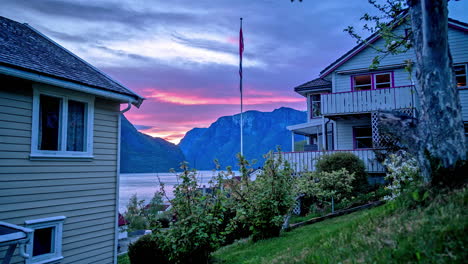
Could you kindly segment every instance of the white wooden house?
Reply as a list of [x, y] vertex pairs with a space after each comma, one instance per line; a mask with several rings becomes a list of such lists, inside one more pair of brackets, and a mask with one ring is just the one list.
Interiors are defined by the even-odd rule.
[[[415, 61], [415, 53], [411, 50], [402, 54], [385, 56], [376, 70], [369, 69], [373, 59], [378, 54], [376, 50], [366, 44], [359, 44], [322, 70], [318, 78], [294, 88], [297, 93], [304, 96], [307, 101], [308, 117], [305, 123], [287, 127], [292, 133], [293, 148], [291, 152], [284, 153], [285, 159], [289, 161], [297, 172], [315, 169], [315, 162], [322, 155], [339, 151], [352, 152], [363, 160], [369, 173], [381, 173], [385, 170], [375, 159], [374, 149], [382, 147], [378, 127], [377, 110], [397, 110], [411, 114], [417, 105], [418, 99], [415, 93], [413, 83], [414, 77], [404, 70], [406, 60]], [[468, 57], [468, 24], [460, 21], [449, 19], [449, 42], [461, 101], [466, 134], [468, 129], [468, 87], [466, 82]], [[306, 136], [307, 144], [301, 152], [294, 151], [294, 133]], [[381, 48], [385, 43], [378, 32], [368, 37], [367, 42]], [[404, 34], [408, 32], [403, 24], [395, 29], [398, 34]]]
[[50, 263], [74, 264], [85, 263], [116, 263], [117, 256], [120, 131], [120, 106], [124, 103], [128, 110], [132, 104], [138, 107], [144, 101], [141, 97], [29, 26], [0, 16], [0, 262], [29, 264]]

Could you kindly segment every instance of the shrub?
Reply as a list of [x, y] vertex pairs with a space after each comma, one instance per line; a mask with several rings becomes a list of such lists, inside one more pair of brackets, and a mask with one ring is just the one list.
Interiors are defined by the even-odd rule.
[[[252, 237], [253, 241], [279, 236], [281, 229], [286, 217], [290, 212], [295, 203], [295, 196], [293, 191], [294, 181], [291, 170], [288, 163], [283, 160], [281, 154], [276, 159], [271, 152], [265, 157], [267, 158], [262, 172], [253, 183], [246, 180], [243, 181], [244, 183], [238, 191], [238, 197], [237, 219], [240, 219], [240, 224], [247, 223], [253, 235]], [[241, 165], [241, 171], [244, 171]]]
[[128, 254], [131, 264], [143, 264], [152, 263], [163, 264], [170, 263], [167, 256], [168, 254], [164, 247], [164, 243], [158, 235], [149, 234], [143, 236], [134, 243], [130, 243], [128, 250]]
[[177, 221], [173, 223], [167, 231], [159, 234], [164, 243], [164, 248], [169, 257], [170, 263], [207, 263], [210, 253], [217, 249], [222, 243], [224, 239], [224, 231], [223, 226], [225, 207], [227, 197], [221, 187], [226, 176], [221, 172], [212, 183], [212, 192], [203, 193], [199, 189], [196, 177], [197, 174], [195, 170], [189, 170], [185, 163], [181, 167], [182, 171], [178, 176], [179, 180], [179, 184], [175, 186], [174, 193], [175, 198], [171, 200], [172, 207], [172, 211], [177, 217]]
[[390, 184], [386, 187], [391, 193], [383, 198], [386, 200], [393, 200], [397, 197], [400, 196], [404, 189], [408, 189], [412, 185], [416, 184], [419, 177], [419, 170], [417, 160], [408, 153], [404, 151], [400, 151], [389, 155], [387, 159], [383, 162], [388, 171], [388, 172], [385, 178]]
[[367, 179], [367, 175], [364, 163], [360, 158], [353, 154], [348, 152], [336, 152], [336, 153], [324, 155], [318, 160], [316, 166], [317, 172], [329, 172], [338, 171], [343, 168], [351, 174], [354, 174], [354, 180], [352, 184], [355, 194], [360, 193], [364, 193], [368, 191], [369, 185]]
[[149, 228], [148, 227], [148, 221], [145, 215], [144, 214], [144, 200], [138, 200], [137, 194], [133, 194], [130, 198], [127, 206], [127, 210], [124, 214], [125, 219], [129, 222], [129, 227], [128, 227], [130, 232], [133, 231], [145, 229]]
[[313, 197], [318, 202], [322, 203], [330, 201], [332, 197], [337, 202], [350, 198], [353, 192], [353, 188], [352, 184], [355, 178], [353, 173], [349, 173], [346, 169], [343, 168], [339, 170], [330, 172], [317, 172], [307, 173], [304, 175], [297, 179], [296, 187], [299, 194], [303, 194], [307, 197]]

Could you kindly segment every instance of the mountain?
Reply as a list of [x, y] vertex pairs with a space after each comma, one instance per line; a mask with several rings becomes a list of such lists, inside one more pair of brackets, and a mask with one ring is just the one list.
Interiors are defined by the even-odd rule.
[[170, 168], [178, 169], [182, 161], [184, 160], [184, 156], [180, 148], [176, 145], [161, 138], [155, 138], [137, 131], [137, 129], [121, 114], [121, 150], [120, 169], [122, 173], [136, 173], [159, 172], [169, 172]]
[[[217, 159], [222, 167], [230, 166], [237, 167], [237, 161], [235, 156], [240, 150], [240, 114], [232, 116], [225, 116], [220, 118], [208, 128], [195, 128], [186, 133], [179, 145], [184, 155], [190, 166], [200, 170], [214, 169], [215, 166], [212, 160]], [[248, 111], [243, 114], [244, 126], [244, 156], [249, 160], [255, 159], [259, 162], [253, 166], [262, 166], [264, 161], [263, 155], [271, 150], [275, 150], [278, 145], [285, 151], [291, 151], [291, 132], [286, 129], [286, 126], [302, 123], [306, 121], [306, 113], [290, 108], [283, 107], [270, 112]]]

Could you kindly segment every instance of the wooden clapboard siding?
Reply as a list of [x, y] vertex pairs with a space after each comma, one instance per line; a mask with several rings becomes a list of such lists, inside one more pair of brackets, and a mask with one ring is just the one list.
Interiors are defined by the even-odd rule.
[[337, 133], [337, 150], [345, 150], [354, 149], [353, 138], [353, 126], [370, 126], [371, 122], [369, 118], [364, 118], [360, 119], [342, 120], [337, 120], [335, 123], [335, 133]]
[[459, 90], [459, 94], [462, 108], [462, 117], [465, 122], [467, 122], [468, 120], [468, 89], [461, 89], [463, 90]]
[[[115, 237], [117, 167], [119, 103], [98, 98], [95, 101], [93, 152], [94, 159], [88, 160], [30, 160], [32, 117], [32, 84], [24, 81], [13, 81], [9, 79], [7, 85], [3, 85], [0, 91], [0, 220], [23, 226], [25, 220], [29, 220], [63, 215], [67, 217], [63, 227], [63, 257], [62, 264], [73, 263], [112, 263], [114, 255]], [[12, 263], [24, 263], [24, 259], [15, 255]], [[0, 248], [0, 255], [3, 255], [4, 248]]]
[[[350, 76], [357, 73], [338, 74], [337, 72], [359, 70], [358, 72], [361, 73], [369, 68], [375, 56], [380, 55], [373, 48], [367, 47], [336, 69], [333, 74], [334, 84], [332, 90], [334, 93], [339, 92], [351, 91], [351, 81]], [[449, 28], [448, 34], [450, 49], [454, 63], [464, 63], [468, 62], [468, 45], [466, 45], [468, 38], [468, 33], [453, 28]], [[393, 65], [400, 65], [406, 60], [410, 59], [415, 62], [415, 55], [413, 50], [409, 50], [408, 52], [394, 55], [386, 55], [381, 61], [379, 67], [383, 67]], [[403, 86], [411, 84], [408, 73], [401, 66], [394, 69], [390, 69], [387, 71], [393, 71], [395, 81], [394, 86]], [[379, 39], [373, 44], [377, 47], [381, 48], [385, 45], [385, 41], [383, 39]], [[400, 27], [395, 30], [399, 33], [397, 34], [402, 34], [404, 29]]]

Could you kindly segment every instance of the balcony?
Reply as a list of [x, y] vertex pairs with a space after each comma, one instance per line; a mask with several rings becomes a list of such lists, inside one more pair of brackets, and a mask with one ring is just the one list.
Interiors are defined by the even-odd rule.
[[322, 94], [321, 99], [321, 111], [322, 115], [327, 116], [346, 114], [365, 113], [381, 110], [388, 110], [408, 108], [412, 108], [414, 104], [415, 93], [414, 86], [400, 86], [402, 87], [397, 87], [378, 89], [357, 91], [343, 92], [338, 93]]
[[370, 149], [364, 149], [362, 150], [341, 150], [319, 151], [292, 152], [282, 152], [283, 159], [289, 162], [292, 169], [296, 172], [315, 171], [316, 162], [321, 156], [338, 152], [349, 152], [354, 154], [360, 158], [364, 162], [367, 173], [382, 173], [385, 171], [384, 168], [376, 159], [374, 151]]

